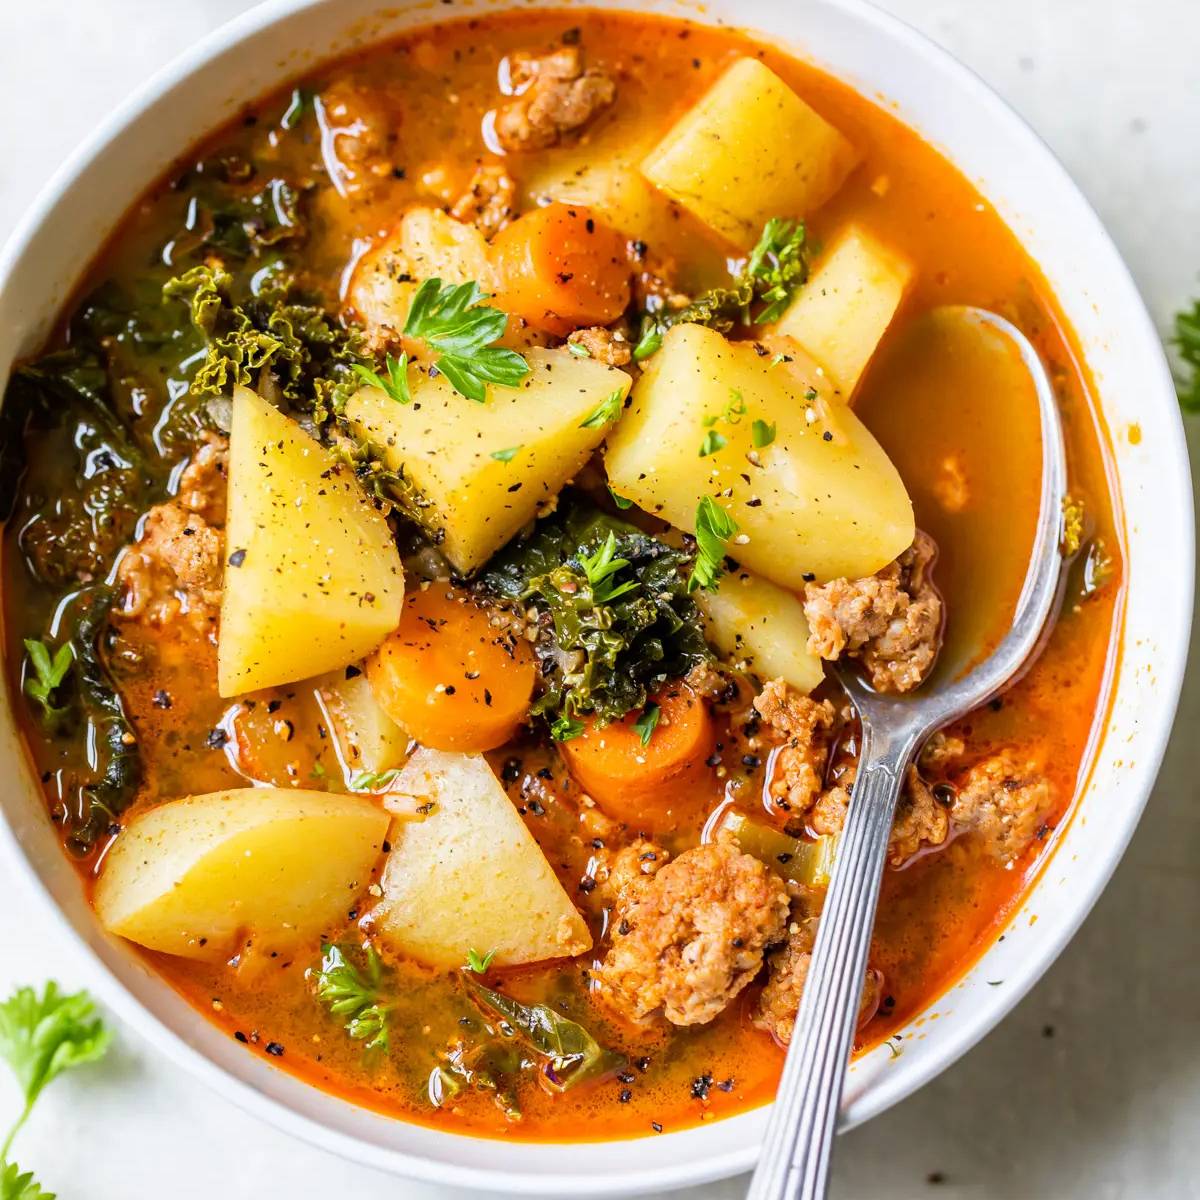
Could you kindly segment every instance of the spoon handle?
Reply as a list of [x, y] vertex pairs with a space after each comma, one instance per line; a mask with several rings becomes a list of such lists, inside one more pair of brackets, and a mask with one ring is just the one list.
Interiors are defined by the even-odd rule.
[[918, 739], [909, 733], [876, 746], [865, 721], [860, 763], [836, 857], [791, 1042], [757, 1167], [746, 1200], [820, 1200], [827, 1195], [830, 1157], [846, 1071], [856, 1029], [871, 936], [895, 806]]

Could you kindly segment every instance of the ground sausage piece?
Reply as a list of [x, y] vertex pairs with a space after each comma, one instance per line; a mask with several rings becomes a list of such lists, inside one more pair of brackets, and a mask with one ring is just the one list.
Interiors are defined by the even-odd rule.
[[[905, 786], [898, 801], [889, 841], [889, 863], [895, 867], [902, 865], [923, 846], [940, 846], [949, 836], [950, 820], [947, 808], [940, 803], [915, 766], [909, 766]], [[835, 836], [841, 832], [845, 822], [855, 770], [846, 771], [836, 785], [823, 792], [813, 805], [808, 818], [811, 829], [821, 836]]]
[[949, 812], [956, 825], [985, 837], [995, 858], [1006, 862], [1018, 857], [1042, 830], [1053, 799], [1051, 788], [1047, 780], [1038, 773], [1034, 763], [1019, 764], [1008, 751], [986, 758], [968, 770], [959, 785]]
[[624, 923], [614, 927], [612, 945], [596, 975], [600, 996], [626, 1017], [640, 1023], [659, 1010], [675, 1025], [703, 1024], [715, 1018], [761, 969], [765, 948], [782, 938], [788, 913], [788, 896], [782, 880], [756, 859], [726, 843], [712, 843], [687, 850], [637, 889], [634, 902], [624, 913]]
[[511, 221], [516, 214], [515, 202], [516, 184], [502, 164], [496, 163], [485, 163], [478, 166], [466, 191], [454, 204], [449, 215], [457, 220], [475, 225], [486, 237], [491, 238]]
[[620, 367], [626, 365], [631, 361], [632, 349], [628, 341], [620, 333], [598, 326], [575, 331], [568, 337], [568, 344], [579, 346], [586, 350], [589, 357], [607, 365]]
[[801, 694], [780, 678], [767, 683], [753, 704], [768, 724], [783, 740], [770, 790], [780, 807], [799, 817], [806, 814], [823, 789], [830, 737], [836, 717], [833, 705], [828, 701], [817, 702]]
[[654, 876], [669, 860], [669, 852], [647, 839], [639, 839], [617, 851], [601, 850], [597, 856], [598, 864], [593, 875], [598, 885], [597, 893], [604, 902], [616, 910], [615, 920], [619, 921], [636, 897], [645, 881]]
[[138, 539], [122, 556], [116, 570], [121, 602], [114, 610], [114, 618], [160, 627], [182, 616], [199, 631], [215, 635], [222, 585], [223, 526], [225, 514], [227, 439], [209, 433], [181, 474], [177, 497], [149, 510]]
[[938, 550], [931, 537], [918, 530], [912, 547], [876, 574], [859, 580], [837, 579], [825, 584], [809, 584], [805, 587], [804, 606], [811, 632], [807, 649], [825, 659], [837, 659], [844, 653], [862, 659], [874, 689], [885, 692], [907, 692], [920, 684], [932, 667], [940, 646], [943, 606], [930, 578], [930, 568]]
[[335, 187], [342, 196], [352, 196], [373, 188], [380, 179], [391, 176], [393, 170], [392, 151], [396, 138], [394, 122], [372, 91], [347, 77], [331, 82], [320, 94], [320, 111], [324, 134], [323, 143], [326, 148], [326, 164]]
[[[769, 973], [768, 979], [755, 1005], [752, 1020], [756, 1027], [769, 1033], [784, 1046], [789, 1045], [811, 961], [819, 917], [819, 904], [807, 895], [794, 900], [786, 943], [768, 957]], [[859, 1011], [859, 1024], [864, 1022], [876, 1013], [882, 992], [882, 975], [876, 970], [868, 968], [864, 982], [864, 989]]]
[[576, 46], [564, 46], [540, 56], [525, 52], [516, 52], [508, 58], [509, 80], [515, 95], [496, 110], [494, 128], [496, 139], [505, 151], [537, 150], [557, 144], [562, 134], [581, 128], [596, 113], [611, 104], [615, 97], [615, 84], [607, 74], [595, 68], [584, 69], [582, 51]]

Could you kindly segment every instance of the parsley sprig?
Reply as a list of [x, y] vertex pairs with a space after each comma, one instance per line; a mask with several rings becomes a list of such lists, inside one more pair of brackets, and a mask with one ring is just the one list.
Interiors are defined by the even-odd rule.
[[334, 1016], [343, 1018], [346, 1031], [351, 1038], [363, 1042], [367, 1051], [387, 1051], [389, 1046], [388, 1005], [382, 1002], [383, 963], [373, 946], [367, 945], [365, 949], [365, 968], [361, 970], [353, 964], [339, 945], [325, 944], [320, 968], [313, 973], [317, 996]]
[[592, 555], [580, 552], [578, 560], [592, 589], [592, 603], [605, 604], [638, 588], [639, 582], [635, 579], [627, 580], [619, 584], [614, 583], [613, 577], [623, 569], [630, 566], [630, 560], [617, 556], [615, 532], [610, 531], [606, 539]]
[[495, 948], [482, 955], [475, 948], [469, 948], [466, 957], [465, 969], [476, 974], [486, 974], [497, 952]]
[[648, 745], [661, 717], [661, 709], [657, 703], [651, 702], [646, 705], [643, 711], [633, 725], [634, 730], [638, 733], [643, 747]]
[[402, 404], [409, 404], [412, 398], [407, 375], [408, 357], [406, 353], [401, 353], [398, 359], [387, 353], [385, 359], [387, 378], [383, 377], [374, 370], [362, 364], [354, 364], [353, 369], [365, 382], [383, 391], [393, 400]]
[[688, 591], [714, 588], [721, 573], [726, 552], [726, 543], [737, 531], [738, 527], [734, 519], [709, 496], [703, 496], [697, 509], [695, 537], [697, 544], [696, 555], [687, 585]]
[[54, 693], [63, 684], [74, 661], [74, 650], [69, 640], [65, 642], [52, 653], [42, 640], [26, 638], [24, 642], [31, 672], [27, 672], [24, 684], [25, 691], [41, 705], [43, 718], [48, 721], [55, 721], [65, 713], [66, 709], [54, 703]]
[[19, 987], [0, 1007], [0, 1054], [8, 1063], [22, 1091], [25, 1104], [0, 1147], [0, 1195], [6, 1200], [54, 1200], [54, 1194], [44, 1191], [30, 1173], [23, 1171], [8, 1159], [14, 1139], [28, 1119], [40, 1095], [55, 1078], [74, 1067], [99, 1060], [108, 1049], [112, 1035], [95, 1012], [93, 1001], [85, 991], [64, 995], [53, 981], [47, 983], [40, 995], [31, 987]]
[[1174, 342], [1179, 351], [1179, 357], [1185, 368], [1185, 375], [1177, 381], [1177, 393], [1181, 407], [1188, 412], [1200, 412], [1200, 299], [1193, 302], [1191, 310], [1182, 310], [1176, 313]]
[[514, 388], [530, 370], [520, 353], [493, 345], [504, 334], [508, 318], [502, 310], [482, 304], [487, 297], [475, 282], [444, 284], [437, 277], [423, 281], [414, 295], [403, 332], [405, 336], [422, 339], [439, 355], [434, 364], [459, 393], [479, 403], [485, 402], [487, 382]]
[[598, 429], [614, 421], [620, 416], [623, 404], [621, 391], [618, 389], [609, 394], [581, 423], [579, 428]]

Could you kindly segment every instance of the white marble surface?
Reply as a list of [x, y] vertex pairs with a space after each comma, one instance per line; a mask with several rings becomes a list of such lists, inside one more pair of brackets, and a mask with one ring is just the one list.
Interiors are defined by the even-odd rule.
[[[1194, 729], [1200, 716], [1200, 673], [1193, 671], [1164, 773], [1128, 856], [1084, 929], [1036, 990], [983, 1044], [907, 1103], [841, 1140], [835, 1196], [970, 1200], [1178, 1200], [1200, 1197], [1200, 967], [1196, 931], [1200, 907], [1200, 814]], [[991, 82], [1050, 142], [1106, 220], [1163, 329], [1175, 307], [1200, 289], [1200, 85], [1197, 81], [1200, 7], [1190, 0], [886, 0], [885, 5], [950, 48]], [[133, 1030], [123, 1029], [109, 1063], [55, 1084], [17, 1145], [17, 1155], [66, 1200], [144, 1200], [168, 1194], [182, 1200], [276, 1196], [302, 1200], [465, 1195], [399, 1181], [327, 1156], [245, 1116], [151, 1057]], [[53, 168], [104, 113], [152, 71], [212, 27], [248, 6], [245, 0], [0, 0], [0, 238], [5, 235]], [[89, 969], [0, 862], [0, 995], [17, 983], [54, 976], [71, 985], [88, 983]], [[745, 1182], [736, 1180], [686, 1194], [690, 1200], [740, 1197]], [[0, 1078], [0, 1114], [15, 1106], [15, 1092]], [[1200, 421], [1190, 432], [1200, 448]]]

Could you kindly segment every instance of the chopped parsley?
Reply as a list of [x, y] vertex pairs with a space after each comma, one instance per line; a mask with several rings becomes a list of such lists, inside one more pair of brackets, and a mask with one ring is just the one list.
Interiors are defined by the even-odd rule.
[[726, 550], [726, 541], [737, 532], [737, 523], [710, 496], [704, 496], [697, 509], [695, 538], [697, 543], [696, 556], [686, 589], [690, 592], [699, 588], [714, 589], [721, 572]]
[[757, 418], [752, 425], [751, 434], [754, 448], [760, 449], [770, 445], [776, 438], [777, 428], [775, 423], [770, 423]]
[[347, 1034], [354, 1040], [363, 1042], [367, 1051], [386, 1051], [389, 1046], [388, 1005], [382, 1002], [383, 962], [372, 946], [365, 945], [365, 965], [361, 970], [353, 963], [344, 948], [333, 944], [325, 944], [320, 967], [310, 973], [315, 985], [317, 998], [326, 1006], [332, 1016], [341, 1018]]
[[370, 385], [381, 390], [397, 403], [408, 404], [412, 399], [407, 376], [408, 357], [406, 353], [402, 353], [397, 360], [390, 353], [385, 356], [387, 375], [386, 379], [372, 369], [362, 364], [353, 364], [353, 370]]
[[506, 331], [508, 317], [502, 310], [482, 304], [486, 296], [475, 282], [444, 284], [436, 277], [421, 282], [413, 298], [404, 329], [405, 336], [423, 339], [438, 355], [434, 365], [460, 394], [479, 403], [485, 402], [487, 382], [507, 387], [516, 387], [529, 371], [527, 361], [515, 351], [493, 345]]
[[475, 948], [469, 948], [466, 957], [465, 969], [474, 973], [482, 975], [487, 972], [496, 953], [496, 948], [481, 956]]
[[579, 428], [594, 429], [600, 428], [616, 420], [621, 413], [622, 405], [622, 395], [619, 389], [609, 394], [581, 423]]
[[725, 447], [728, 440], [720, 433], [714, 429], [709, 429], [705, 434], [698, 453], [700, 457], [706, 457]]
[[657, 703], [648, 703], [642, 713], [634, 723], [633, 727], [639, 735], [643, 746], [648, 745], [661, 717], [661, 709]]
[[27, 694], [40, 704], [45, 721], [56, 721], [66, 713], [66, 707], [54, 704], [54, 694], [63, 684], [74, 661], [74, 652], [70, 641], [64, 642], [52, 655], [45, 643], [40, 640], [27, 638], [24, 643], [32, 671], [26, 673], [24, 688]]
[[505, 463], [510, 462], [523, 447], [520, 445], [515, 446], [491, 452], [490, 457], [498, 461]]

